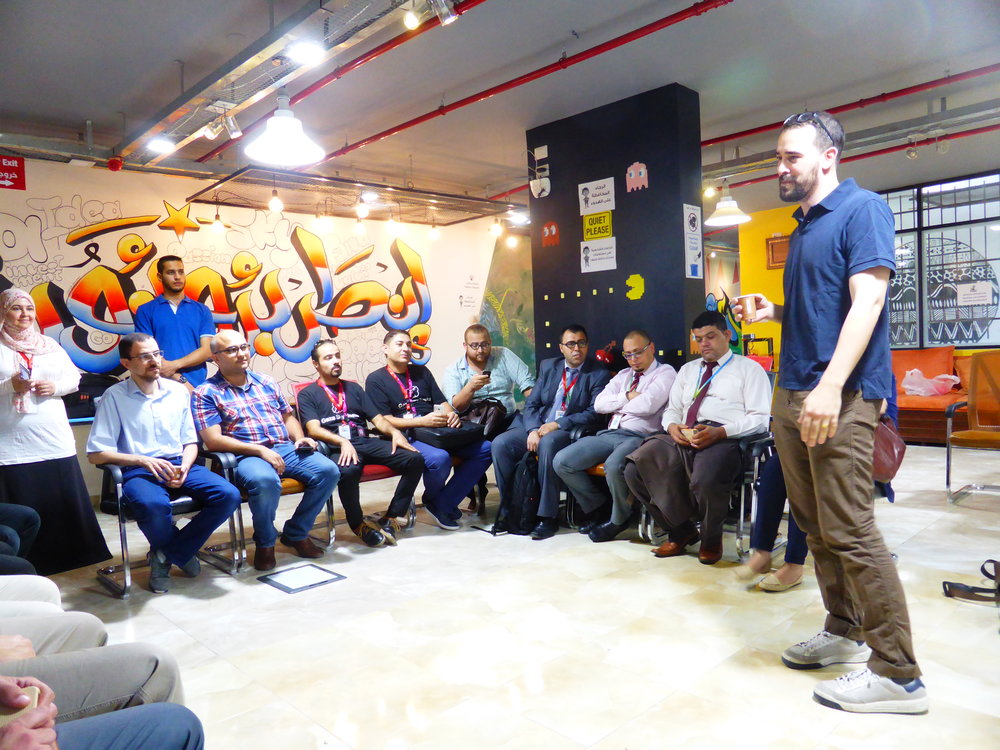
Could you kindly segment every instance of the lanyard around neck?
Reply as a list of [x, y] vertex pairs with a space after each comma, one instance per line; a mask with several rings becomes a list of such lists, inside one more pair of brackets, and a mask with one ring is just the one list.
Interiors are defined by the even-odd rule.
[[[693, 394], [692, 400], [696, 399], [703, 390], [708, 387], [708, 386], [714, 378], [726, 366], [735, 359], [732, 355], [729, 360], [727, 360], [725, 364], [717, 367], [707, 381], [698, 385], [697, 386]], [[699, 382], [701, 379], [702, 370], [705, 366], [704, 362], [699, 370]]]
[[316, 381], [324, 391], [330, 400], [335, 413], [339, 413], [344, 418], [346, 418], [347, 412], [346, 396], [344, 391], [344, 387], [342, 381], [337, 383], [338, 392], [336, 397], [330, 387], [325, 384], [320, 378]]
[[386, 368], [390, 375], [400, 388], [406, 404], [407, 411], [416, 413], [411, 402], [413, 387], [412, 380], [410, 376], [408, 368], [406, 372], [407, 384], [404, 388], [401, 380], [392, 370], [388, 365]]

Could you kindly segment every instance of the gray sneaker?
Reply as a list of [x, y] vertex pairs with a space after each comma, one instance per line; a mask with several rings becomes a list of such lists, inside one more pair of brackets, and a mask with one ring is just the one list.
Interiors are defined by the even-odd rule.
[[160, 550], [149, 552], [148, 557], [150, 570], [149, 587], [153, 593], [167, 593], [169, 589], [169, 573], [171, 564], [166, 559]]
[[928, 712], [929, 704], [926, 688], [918, 677], [900, 685], [891, 678], [880, 676], [866, 668], [847, 673], [835, 679], [819, 682], [814, 689], [814, 699], [825, 706], [858, 713], [881, 713], [922, 714]]
[[201, 565], [198, 556], [194, 555], [183, 565], [179, 567], [183, 574], [188, 577], [191, 578], [197, 577], [200, 573], [201, 569]]
[[782, 662], [790, 668], [803, 670], [810, 669], [818, 669], [833, 664], [845, 663], [850, 664], [867, 662], [872, 650], [863, 642], [859, 643], [853, 640], [832, 634], [824, 630], [807, 640], [787, 648], [782, 655]]

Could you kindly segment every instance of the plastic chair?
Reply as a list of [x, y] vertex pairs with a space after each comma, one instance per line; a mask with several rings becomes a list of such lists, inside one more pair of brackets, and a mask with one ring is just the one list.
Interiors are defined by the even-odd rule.
[[[966, 496], [977, 492], [1000, 493], [1000, 485], [970, 483], [953, 493], [951, 489], [952, 453], [953, 448], [984, 450], [1000, 450], [1000, 351], [979, 352], [972, 355], [971, 372], [968, 400], [953, 404], [946, 409], [946, 489], [949, 501], [956, 503]], [[953, 418], [958, 409], [967, 409], [969, 429], [953, 432]]]

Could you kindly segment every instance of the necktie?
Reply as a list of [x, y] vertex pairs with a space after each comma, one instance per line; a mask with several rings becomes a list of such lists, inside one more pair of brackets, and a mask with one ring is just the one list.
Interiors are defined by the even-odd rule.
[[687, 413], [686, 420], [687, 426], [693, 427], [696, 422], [698, 411], [702, 403], [708, 392], [707, 384], [711, 377], [712, 371], [718, 362], [706, 362], [706, 367], [700, 382], [698, 394]]
[[627, 392], [630, 393], [636, 390], [640, 379], [643, 373], [644, 372], [639, 371], [634, 373], [632, 382], [629, 387]]

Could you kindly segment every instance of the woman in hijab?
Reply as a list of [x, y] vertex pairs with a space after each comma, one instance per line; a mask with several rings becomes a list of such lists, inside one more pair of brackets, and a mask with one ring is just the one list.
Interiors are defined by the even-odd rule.
[[81, 375], [66, 353], [55, 340], [39, 333], [35, 327], [35, 308], [32, 298], [21, 289], [11, 288], [0, 293], [0, 498], [4, 502], [32, 507], [41, 516], [41, 526], [28, 558], [41, 575], [49, 575], [104, 561], [111, 557], [101, 531], [77, 461], [76, 445], [61, 396], [77, 390]]

